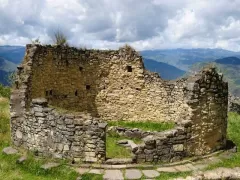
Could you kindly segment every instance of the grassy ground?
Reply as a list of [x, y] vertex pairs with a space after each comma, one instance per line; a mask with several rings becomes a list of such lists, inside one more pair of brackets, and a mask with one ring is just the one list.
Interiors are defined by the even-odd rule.
[[[35, 157], [31, 154], [28, 154], [28, 160], [23, 164], [16, 164], [16, 160], [20, 157], [18, 156], [8, 156], [1, 153], [3, 148], [9, 146], [10, 142], [9, 117], [9, 103], [8, 99], [0, 98], [0, 179], [15, 180], [75, 180], [79, 176], [74, 170], [69, 168], [64, 161], [60, 161], [61, 166], [52, 170], [48, 171], [43, 170], [39, 167], [44, 163], [51, 160], [41, 159]], [[239, 150], [240, 146], [240, 115], [233, 113], [229, 113], [228, 130], [228, 138], [234, 141], [238, 147]], [[153, 123], [148, 124], [146, 129], [146, 123], [126, 123], [118, 122], [119, 126], [122, 126], [122, 124], [128, 125], [128, 127], [137, 127], [146, 130], [155, 130], [160, 131], [172, 128], [175, 125], [161, 125], [155, 128]], [[233, 167], [240, 166], [240, 154], [238, 151], [232, 158], [216, 164], [209, 167], [208, 169], [212, 169], [218, 167]], [[125, 148], [116, 150], [114, 147], [109, 147], [109, 143], [113, 145], [118, 140], [125, 139], [125, 137], [118, 137], [117, 135], [111, 134], [108, 138], [107, 147], [108, 151], [107, 153], [109, 157], [112, 156], [116, 157], [117, 152], [114, 152], [114, 156], [110, 150], [113, 149], [122, 155]], [[161, 173], [160, 177], [156, 178], [159, 180], [165, 180], [181, 176], [181, 177], [189, 175], [189, 173]], [[82, 176], [82, 180], [102, 180], [102, 175], [85, 174]], [[126, 157], [129, 157], [130, 151], [125, 152]], [[111, 125], [117, 125], [116, 123]]]
[[[106, 148], [107, 158], [130, 158], [131, 156], [131, 150], [130, 150], [125, 147], [116, 144], [120, 140], [127, 139], [131, 139], [127, 137], [121, 136], [118, 134], [113, 132], [109, 132], [108, 134], [107, 132], [106, 144]], [[133, 138], [130, 140], [132, 140], [137, 144], [141, 143], [142, 142], [141, 139]]]
[[132, 121], [133, 122], [126, 121], [120, 120], [122, 121], [110, 121], [108, 122], [108, 126], [117, 126], [129, 128], [138, 128], [147, 131], [163, 131], [174, 128], [175, 124], [173, 122], [167, 123], [161, 123], [149, 121], [142, 122], [138, 122]]

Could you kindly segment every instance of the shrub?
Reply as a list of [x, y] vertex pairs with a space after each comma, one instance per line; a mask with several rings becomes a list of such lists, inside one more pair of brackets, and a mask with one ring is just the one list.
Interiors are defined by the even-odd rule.
[[39, 38], [35, 39], [33, 39], [32, 38], [31, 43], [35, 45], [40, 45], [41, 44], [41, 40], [40, 42]]
[[54, 44], [62, 46], [68, 46], [67, 39], [67, 38], [64, 34], [64, 33], [59, 30], [55, 32], [54, 33], [54, 37], [53, 38]]

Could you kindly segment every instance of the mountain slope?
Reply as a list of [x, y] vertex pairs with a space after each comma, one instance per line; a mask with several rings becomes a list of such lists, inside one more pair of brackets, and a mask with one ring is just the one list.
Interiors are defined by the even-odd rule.
[[196, 64], [192, 66], [191, 71], [198, 71], [203, 67], [210, 64], [213, 66], [217, 67], [218, 71], [224, 74], [224, 79], [228, 82], [230, 91], [233, 95], [238, 96], [240, 97], [240, 58], [230, 56], [232, 57], [229, 57], [218, 59], [210, 63], [205, 62], [199, 63]]
[[179, 77], [183, 76], [185, 73], [185, 71], [179, 69], [171, 65], [165, 64], [167, 63], [158, 62], [154, 60], [145, 58], [144, 61], [145, 68], [150, 71], [159, 73], [162, 78], [166, 80], [170, 80], [177, 79]]
[[22, 60], [23, 56], [24, 58], [25, 51], [25, 47], [21, 46], [0, 46], [0, 57], [1, 57], [15, 64], [19, 64]]
[[161, 62], [167, 63], [176, 67], [183, 70], [188, 71], [191, 66], [196, 63], [205, 62], [210, 62], [215, 60], [221, 58], [232, 56], [236, 56], [240, 55], [240, 53], [221, 49], [203, 49], [200, 48], [196, 49], [178, 49], [158, 50], [150, 50], [142, 51], [140, 52], [143, 57]]
[[5, 85], [9, 85], [8, 76], [12, 73], [10, 72], [14, 72], [17, 66], [22, 60], [24, 56], [25, 51], [25, 47], [19, 46], [0, 46], [0, 83]]

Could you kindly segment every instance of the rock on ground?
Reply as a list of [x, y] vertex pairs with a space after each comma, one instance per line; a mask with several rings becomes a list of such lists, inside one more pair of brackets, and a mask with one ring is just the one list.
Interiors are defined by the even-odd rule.
[[150, 178], [154, 178], [160, 176], [160, 173], [158, 171], [154, 170], [144, 170], [142, 171], [145, 177]]
[[119, 170], [106, 170], [104, 175], [103, 178], [105, 180], [124, 180], [123, 173]]
[[19, 164], [21, 164], [28, 159], [27, 158], [26, 156], [23, 156], [19, 158], [19, 160], [18, 158], [16, 162]]
[[136, 169], [126, 169], [125, 174], [125, 178], [130, 180], [139, 179], [142, 177], [142, 174], [140, 170]]
[[8, 147], [4, 148], [2, 152], [5, 154], [10, 155], [15, 154], [19, 153], [17, 152], [19, 151], [11, 147]]
[[60, 164], [58, 163], [48, 163], [41, 166], [42, 169], [47, 170], [60, 166]]

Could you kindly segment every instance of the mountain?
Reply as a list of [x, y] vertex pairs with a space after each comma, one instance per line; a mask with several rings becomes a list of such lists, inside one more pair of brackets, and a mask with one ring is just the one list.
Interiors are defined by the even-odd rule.
[[224, 58], [215, 60], [216, 63], [226, 65], [240, 65], [240, 59], [237, 57], [228, 57]]
[[194, 64], [191, 69], [192, 72], [197, 71], [199, 71], [201, 68], [210, 64], [213, 66], [217, 67], [218, 71], [224, 75], [224, 79], [228, 82], [229, 87], [229, 91], [234, 95], [240, 97], [240, 58], [238, 57], [230, 56], [232, 57], [228, 57], [217, 59], [214, 61], [210, 63], [206, 62], [198, 63]]
[[14, 72], [17, 66], [22, 60], [24, 56], [25, 51], [25, 47], [19, 46], [0, 46], [0, 83], [4, 84], [5, 85], [9, 85], [8, 76], [13, 72]]
[[176, 79], [184, 75], [186, 72], [177, 68], [173, 66], [162, 62], [158, 62], [154, 60], [150, 59], [144, 58], [144, 64], [146, 69], [151, 71], [154, 72], [158, 72], [161, 77], [162, 78], [166, 80], [171, 80]]
[[226, 80], [228, 81], [230, 92], [236, 96], [239, 96], [240, 98], [240, 58], [236, 57], [225, 57], [227, 58], [218, 59], [214, 61], [214, 62], [219, 69], [224, 75]]
[[25, 47], [21, 46], [0, 46], [0, 57], [1, 57], [15, 64], [20, 64], [20, 61], [21, 63], [23, 56], [24, 58], [25, 51]]
[[240, 56], [240, 52], [235, 52], [222, 49], [207, 49], [200, 48], [196, 49], [178, 49], [148, 50], [142, 51], [140, 52], [143, 57], [149, 59], [155, 60], [159, 62], [163, 62], [176, 67], [185, 71], [188, 71], [191, 66], [196, 63], [207, 62], [211, 62], [221, 58], [233, 56]]

